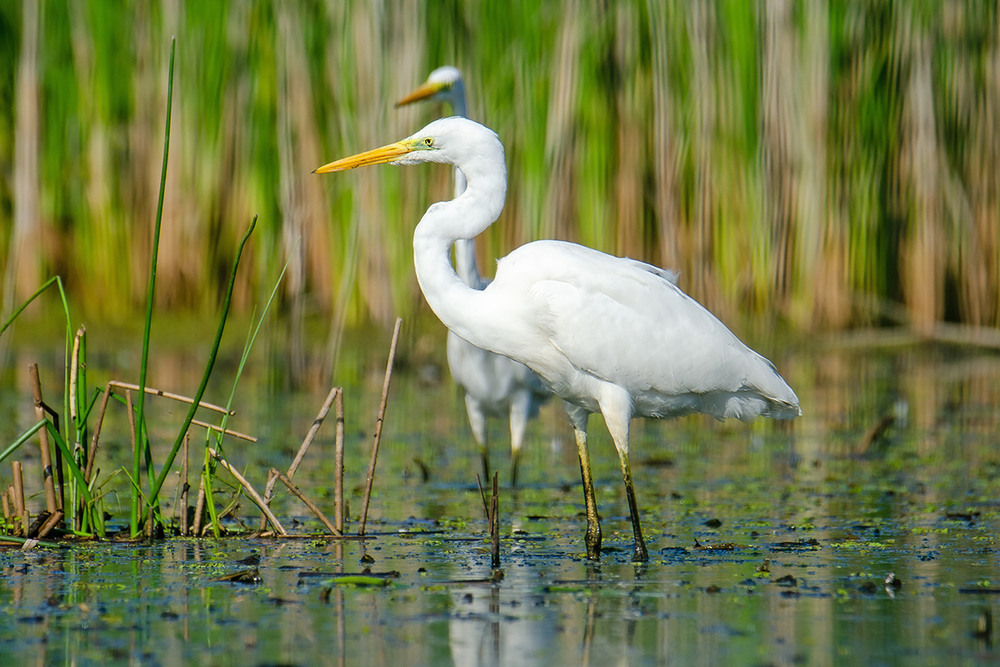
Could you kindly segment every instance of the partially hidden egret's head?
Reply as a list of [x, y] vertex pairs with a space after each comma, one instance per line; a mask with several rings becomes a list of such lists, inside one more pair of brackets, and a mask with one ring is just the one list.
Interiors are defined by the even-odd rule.
[[503, 148], [496, 134], [491, 130], [475, 122], [459, 116], [455, 116], [434, 121], [409, 137], [397, 142], [338, 160], [317, 168], [314, 173], [320, 174], [346, 170], [363, 166], [387, 163], [401, 165], [434, 162], [453, 164], [462, 168], [474, 157], [499, 157], [501, 170], [503, 167]]
[[461, 104], [464, 108], [465, 99], [464, 82], [460, 71], [452, 66], [444, 66], [435, 69], [421, 86], [397, 102], [396, 107], [408, 105], [423, 100], [427, 100], [447, 102], [455, 106]]

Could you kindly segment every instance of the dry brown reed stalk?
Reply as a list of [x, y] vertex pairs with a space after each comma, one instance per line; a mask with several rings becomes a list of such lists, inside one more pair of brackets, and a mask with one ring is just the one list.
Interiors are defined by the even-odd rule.
[[199, 475], [199, 490], [195, 507], [194, 520], [192, 528], [192, 535], [197, 536], [201, 535], [203, 517], [205, 510], [206, 497], [205, 484], [205, 475]]
[[[136, 428], [134, 421], [134, 410], [132, 409], [130, 392], [139, 390], [139, 385], [114, 380], [110, 380], [105, 387], [104, 395], [98, 412], [90, 447], [88, 452], [84, 475], [85, 482], [89, 484], [92, 479], [94, 466], [96, 461], [103, 424], [109, 401], [115, 390], [124, 390], [126, 399], [129, 424], [133, 451], [135, 446]], [[217, 426], [198, 420], [192, 420], [192, 424], [220, 432], [233, 437], [253, 442], [258, 441], [255, 437], [228, 429], [224, 430]], [[194, 402], [192, 398], [182, 395], [150, 387], [145, 387], [146, 394], [163, 397], [180, 402], [190, 404]], [[199, 406], [208, 410], [223, 414], [232, 415], [236, 412], [214, 404], [202, 401]], [[82, 515], [78, 512], [76, 516], [76, 528], [80, 530], [82, 523]]]
[[22, 465], [20, 461], [14, 461], [12, 464], [13, 482], [13, 498], [15, 510], [15, 514], [21, 519], [20, 535], [27, 536], [30, 520], [29, 513], [26, 506], [24, 494], [24, 489], [22, 471]]
[[282, 525], [268, 507], [262, 498], [245, 478], [212, 448], [208, 448], [209, 454], [224, 468], [229, 472], [244, 489], [250, 498], [266, 516], [268, 521], [281, 537], [288, 535]]
[[258, 441], [257, 437], [246, 434], [226, 428], [226, 429], [219, 426], [196, 419], [192, 419], [191, 424], [197, 426], [225, 435], [249, 442], [255, 443]]
[[[365, 122], [360, 124], [344, 115], [341, 136], [346, 144], [381, 145], [384, 133], [387, 106], [381, 88], [383, 62], [381, 48], [384, 38], [382, 34], [384, 16], [373, 6], [358, 6], [349, 12], [345, 24], [356, 38], [355, 46], [347, 62], [342, 62], [337, 70], [328, 68], [327, 73], [340, 79], [346, 71], [354, 74], [354, 80], [346, 82], [355, 97], [357, 108], [366, 109]], [[351, 269], [355, 273], [343, 275], [341, 279], [355, 282], [362, 298], [374, 321], [387, 324], [395, 313], [389, 282], [384, 277], [391, 274], [386, 249], [386, 223], [385, 188], [380, 185], [384, 176], [370, 172], [358, 172], [357, 204], [354, 209], [351, 226], [358, 235], [357, 261], [344, 269]], [[340, 80], [330, 90], [342, 91], [345, 82]], [[353, 136], [355, 141], [346, 141]]]
[[[94, 463], [98, 449], [101, 430], [109, 401], [112, 394], [112, 386], [110, 382], [105, 387], [104, 394], [100, 407], [98, 411], [94, 433], [91, 439], [90, 451], [87, 454], [87, 460], [84, 475], [85, 482], [89, 484], [92, 477]], [[77, 512], [77, 529], [80, 529], [81, 514]]]
[[78, 403], [77, 399], [78, 395], [80, 360], [80, 351], [82, 342], [87, 328], [81, 325], [74, 337], [70, 366], [69, 387], [69, 411], [71, 422], [74, 425], [78, 423]]
[[576, 139], [574, 135], [574, 118], [579, 100], [579, 64], [581, 59], [582, 25], [581, 9], [579, 0], [571, 0], [565, 4], [556, 44], [556, 54], [552, 62], [550, 101], [546, 122], [545, 161], [550, 178], [547, 186], [541, 224], [537, 232], [540, 238], [551, 238], [571, 240], [576, 239], [576, 230], [570, 223], [577, 219], [576, 198], [574, 188], [576, 169]]
[[674, 119], [678, 112], [675, 108], [674, 96], [671, 92], [672, 77], [670, 73], [668, 20], [665, 3], [652, 2], [647, 5], [649, 27], [651, 31], [651, 69], [650, 84], [652, 89], [651, 138], [652, 142], [651, 153], [654, 183], [656, 227], [659, 244], [659, 265], [666, 267], [680, 268], [681, 241], [680, 228], [680, 204], [677, 160], [680, 153], [674, 139]]
[[[39, 432], [40, 453], [46, 502], [46, 508], [49, 513], [53, 513], [58, 509], [55, 490], [49, 438], [47, 428], [42, 428]], [[33, 401], [37, 421], [45, 420], [46, 416], [42, 395], [37, 363], [33, 363], [28, 366], [32, 385]]]
[[45, 218], [40, 212], [39, 164], [40, 146], [40, 76], [39, 51], [42, 22], [42, 8], [37, 2], [24, 6], [19, 59], [16, 78], [15, 103], [16, 115], [14, 136], [13, 189], [13, 221], [6, 265], [5, 291], [0, 305], [5, 313], [10, 311], [16, 299], [25, 299], [42, 279], [42, 222]]
[[786, 286], [790, 259], [790, 234], [797, 221], [795, 217], [796, 201], [799, 195], [799, 159], [804, 149], [799, 141], [801, 132], [795, 124], [803, 116], [791, 106], [796, 98], [795, 63], [793, 59], [795, 48], [791, 22], [791, 8], [787, 0], [779, 0], [767, 5], [764, 10], [763, 86], [762, 117], [765, 206], [767, 224], [770, 228], [765, 238], [757, 239], [757, 243], [764, 244], [768, 238], [774, 243], [774, 260], [768, 268], [770, 285]]
[[303, 492], [285, 475], [276, 469], [272, 468], [270, 472], [270, 476], [281, 480], [289, 490], [305, 504], [320, 520], [333, 535], [340, 536], [341, 532], [333, 525], [319, 508], [305, 496]]
[[39, 528], [37, 534], [33, 537], [42, 538], [49, 534], [64, 518], [64, 513], [62, 509], [58, 509], [49, 515]]
[[[694, 180], [692, 185], [691, 224], [693, 228], [688, 251], [685, 255], [689, 267], [681, 269], [689, 278], [685, 283], [685, 291], [704, 303], [719, 303], [711, 271], [715, 204], [717, 198], [712, 171], [712, 138], [717, 130], [713, 80], [710, 57], [714, 35], [713, 27], [715, 18], [711, 3], [706, 0], [697, 0], [691, 4], [688, 22], [688, 34], [691, 44], [691, 87], [694, 98], [693, 126], [690, 131], [691, 157], [693, 162]], [[725, 314], [714, 311], [724, 318]]]
[[345, 421], [343, 389], [339, 387], [335, 400], [336, 429], [334, 461], [334, 523], [336, 530], [340, 533], [344, 531], [345, 513], [343, 490]]
[[[145, 389], [145, 394], [158, 396], [189, 404], [193, 403], [194, 399], [190, 397], [146, 386]], [[199, 407], [223, 414], [234, 415], [236, 411], [231, 411], [221, 406], [203, 401], [200, 401]], [[107, 384], [112, 387], [135, 391], [140, 391], [139, 385], [112, 380]]]
[[9, 523], [11, 518], [9, 496], [9, 488], [3, 491], [0, 495], [0, 505], [2, 505], [2, 509], [4, 517], [5, 522]]
[[302, 29], [303, 21], [299, 3], [281, 3], [275, 6], [277, 40], [276, 47], [276, 75], [279, 92], [277, 107], [278, 196], [283, 222], [281, 226], [283, 253], [289, 260], [284, 284], [289, 300], [289, 323], [292, 328], [291, 342], [297, 353], [293, 354], [293, 370], [298, 378], [305, 369], [305, 356], [301, 351], [301, 333], [306, 297], [328, 304], [332, 301], [333, 265], [328, 260], [331, 244], [328, 206], [323, 189], [301, 165], [324, 162], [320, 151], [323, 143], [316, 120], [315, 106], [306, 41], [296, 37]]
[[376, 422], [370, 463], [367, 476], [362, 504], [362, 510], [358, 535], [364, 536], [370, 498], [374, 477], [382, 429], [393, 365], [402, 319], [397, 317], [395, 324], [387, 362], [381, 398]]
[[[798, 124], [802, 145], [799, 155], [802, 162], [801, 192], [796, 210], [798, 218], [794, 241], [795, 254], [788, 293], [794, 300], [785, 299], [793, 321], [807, 329], [845, 326], [851, 312], [845, 307], [849, 296], [841, 261], [845, 241], [843, 221], [834, 215], [834, 200], [831, 194], [828, 143], [830, 127], [831, 55], [829, 16], [824, 7], [809, 4], [805, 36], [798, 41], [802, 65], [798, 78], [802, 91], [802, 119]], [[810, 306], [804, 304], [816, 304], [815, 311]]]
[[946, 245], [940, 222], [945, 216], [940, 179], [945, 162], [937, 135], [933, 91], [930, 37], [920, 21], [915, 20], [911, 12], [900, 12], [894, 27], [894, 37], [900, 41], [903, 57], [909, 66], [909, 79], [904, 83], [901, 188], [904, 199], [902, 204], [909, 214], [910, 226], [904, 237], [901, 260], [903, 293], [909, 312], [911, 325], [919, 333], [928, 333], [944, 314], [943, 294], [945, 273], [945, 259], [940, 249]]
[[[293, 477], [331, 408], [337, 393], [342, 390], [338, 387], [332, 388], [320, 409], [299, 449], [290, 465], [286, 474], [288, 479]], [[278, 477], [277, 471], [272, 469], [266, 484], [263, 499], [269, 505], [273, 497], [274, 487]], [[259, 529], [264, 529], [263, 522]]]
[[[646, 260], [655, 259], [647, 256], [643, 235], [644, 179], [646, 145], [644, 119], [647, 113], [646, 98], [638, 92], [644, 83], [638, 72], [640, 41], [634, 38], [638, 33], [638, 7], [630, 3], [621, 3], [615, 9], [616, 37], [613, 50], [620, 83], [614, 99], [617, 124], [615, 147], [613, 202], [616, 207], [614, 214], [617, 227], [617, 239], [613, 250], [615, 254]], [[603, 206], [596, 206], [594, 211], [599, 217], [595, 224], [596, 228], [607, 228]]]

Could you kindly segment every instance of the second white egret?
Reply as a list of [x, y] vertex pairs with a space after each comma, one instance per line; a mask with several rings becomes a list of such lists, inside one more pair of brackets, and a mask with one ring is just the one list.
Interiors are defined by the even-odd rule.
[[[536, 415], [540, 405], [549, 394], [537, 376], [523, 364], [475, 346], [449, 330], [446, 346], [448, 364], [453, 378], [463, 391], [469, 423], [481, 454], [485, 480], [490, 477], [488, 450], [487, 416], [509, 416], [511, 456], [511, 486], [517, 486], [520, 455], [529, 419]], [[467, 105], [464, 81], [460, 71], [451, 65], [435, 68], [424, 83], [397, 103], [397, 107], [421, 101], [436, 101], [449, 104], [456, 116], [467, 117]], [[467, 285], [481, 291], [490, 281], [481, 277], [477, 266], [475, 240], [471, 239], [456, 239], [454, 244], [456, 272]], [[454, 167], [454, 195], [456, 199], [465, 190], [466, 182], [461, 170]]]

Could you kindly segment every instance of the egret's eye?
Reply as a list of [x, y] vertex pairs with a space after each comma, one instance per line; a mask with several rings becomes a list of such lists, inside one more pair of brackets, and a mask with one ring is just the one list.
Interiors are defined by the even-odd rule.
[[433, 147], [434, 141], [432, 137], [426, 137], [423, 141], [424, 145], [429, 148]]

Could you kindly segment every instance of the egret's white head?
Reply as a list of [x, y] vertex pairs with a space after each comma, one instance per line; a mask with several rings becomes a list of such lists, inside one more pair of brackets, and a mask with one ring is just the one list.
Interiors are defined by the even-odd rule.
[[345, 170], [368, 165], [388, 163], [401, 165], [434, 162], [451, 164], [460, 168], [470, 180], [478, 174], [490, 174], [505, 173], [504, 149], [496, 133], [482, 125], [463, 117], [454, 116], [447, 118], [435, 120], [417, 132], [401, 141], [332, 162], [316, 169], [314, 173], [326, 173]]

